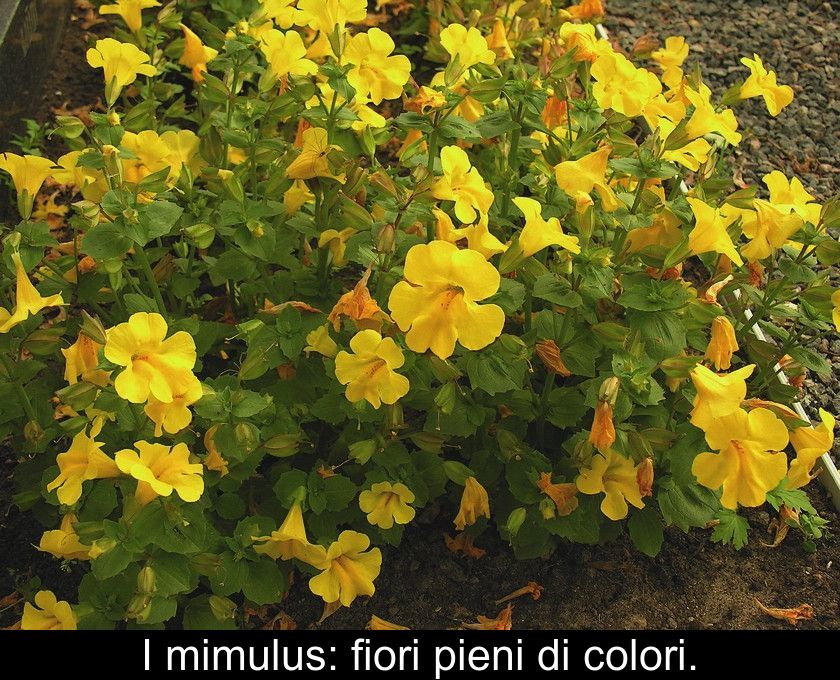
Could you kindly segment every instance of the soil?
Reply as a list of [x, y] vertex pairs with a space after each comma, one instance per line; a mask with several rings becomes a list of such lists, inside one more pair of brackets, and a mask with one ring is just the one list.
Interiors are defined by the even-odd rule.
[[[765, 511], [750, 512], [750, 544], [740, 551], [709, 542], [710, 531], [667, 530], [664, 548], [655, 559], [639, 554], [625, 535], [607, 546], [561, 545], [549, 559], [516, 561], [507, 547], [490, 531], [476, 540], [487, 555], [477, 560], [450, 553], [443, 542], [456, 508], [433, 506], [420, 516], [418, 525], [407, 530], [399, 551], [387, 550], [375, 596], [336, 612], [320, 625], [321, 604], [301, 578], [293, 586], [283, 607], [299, 627], [362, 629], [372, 614], [412, 628], [454, 628], [481, 615], [494, 617], [503, 607], [494, 601], [534, 580], [545, 588], [539, 601], [525, 596], [514, 600], [513, 625], [515, 629], [592, 629], [785, 628], [789, 625], [760, 612], [755, 599], [772, 608], [811, 604], [816, 616], [798, 627], [840, 629], [840, 535], [828, 535], [819, 542], [817, 553], [807, 554], [794, 532], [776, 549], [761, 546], [773, 538], [766, 531], [772, 517]], [[837, 192], [840, 164], [837, 157], [840, 112], [837, 74], [838, 56], [836, 11], [826, 2], [644, 2], [609, 0], [607, 27], [626, 49], [643, 33], [686, 35], [713, 88], [720, 92], [738, 77], [738, 58], [756, 51], [778, 70], [780, 81], [794, 84], [798, 98], [779, 119], [769, 119], [758, 101], [748, 103], [738, 114], [747, 135], [742, 145], [743, 177], [752, 183], [775, 166], [800, 177], [821, 199]], [[34, 550], [43, 530], [31, 515], [19, 512], [11, 503], [11, 456], [0, 457], [0, 597], [20, 586], [30, 577], [38, 577], [61, 597], [72, 600], [81, 566], [64, 571], [59, 562]], [[45, 85], [39, 121], [47, 121], [54, 108], [91, 105], [101, 96], [101, 75], [83, 63], [88, 42], [107, 33], [107, 24], [91, 25], [82, 1], [69, 22], [55, 68]], [[827, 379], [810, 382], [811, 403], [840, 413], [840, 389], [837, 371]], [[837, 519], [823, 490], [814, 483], [811, 496], [819, 512], [836, 525]], [[840, 341], [834, 337], [821, 348], [836, 364], [840, 363]], [[0, 612], [0, 625], [13, 623], [15, 610]], [[63, 149], [46, 149], [52, 157]]]

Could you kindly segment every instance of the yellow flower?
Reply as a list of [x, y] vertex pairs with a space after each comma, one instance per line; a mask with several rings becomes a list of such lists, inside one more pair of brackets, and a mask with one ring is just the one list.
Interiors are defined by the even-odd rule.
[[611, 520], [618, 520], [625, 518], [629, 512], [628, 503], [639, 509], [645, 507], [637, 481], [638, 466], [634, 466], [633, 462], [612, 449], [594, 455], [589, 468], [582, 470], [576, 480], [577, 489], [586, 495], [605, 494], [600, 506], [602, 513]]
[[327, 177], [343, 181], [343, 174], [339, 176], [334, 175], [330, 169], [327, 156], [334, 147], [328, 143], [327, 131], [322, 128], [309, 128], [302, 133], [302, 150], [298, 157], [290, 163], [286, 170], [286, 177], [298, 180], [319, 177]]
[[497, 17], [494, 22], [493, 29], [490, 35], [487, 39], [488, 48], [494, 52], [499, 60], [511, 59], [514, 55], [509, 43], [507, 35], [507, 30], [502, 19]]
[[840, 290], [836, 290], [832, 295], [831, 302], [833, 306], [832, 315], [832, 319], [834, 324], [837, 331], [840, 332]]
[[604, 453], [610, 449], [614, 443], [616, 438], [616, 434], [613, 419], [612, 405], [608, 401], [600, 400], [596, 404], [593, 421], [588, 440], [599, 451]]
[[44, 532], [40, 540], [38, 550], [49, 553], [58, 558], [69, 560], [89, 560], [91, 546], [82, 544], [74, 528], [77, 519], [74, 514], [70, 513], [63, 516], [59, 529]]
[[108, 384], [109, 373], [98, 369], [98, 352], [103, 346], [82, 333], [79, 333], [76, 342], [66, 349], [60, 348], [66, 362], [64, 374], [65, 380], [71, 385], [76, 383], [80, 376], [83, 381], [102, 387]]
[[683, 77], [682, 66], [689, 53], [689, 47], [684, 37], [678, 36], [666, 37], [665, 47], [652, 52], [651, 57], [663, 70], [662, 80], [668, 88], [673, 89], [678, 87]]
[[320, 248], [327, 247], [332, 255], [332, 261], [334, 266], [339, 267], [343, 266], [348, 261], [345, 259], [346, 243], [357, 231], [350, 226], [340, 231], [333, 229], [328, 229], [320, 234], [318, 244]]
[[98, 12], [102, 15], [111, 15], [115, 14], [121, 17], [131, 32], [136, 33], [142, 26], [142, 10], [148, 8], [160, 6], [160, 2], [156, 0], [116, 0], [115, 4], [101, 5]]
[[133, 403], [144, 403], [151, 395], [161, 402], [170, 403], [181, 390], [183, 385], [194, 380], [192, 369], [196, 360], [195, 344], [191, 334], [180, 330], [165, 340], [168, 328], [165, 319], [158, 313], [139, 312], [131, 315], [128, 322], [122, 323], [107, 331], [104, 355], [112, 363], [126, 368], [117, 376], [114, 385], [119, 396]]
[[26, 271], [23, 266], [19, 252], [13, 252], [11, 257], [15, 265], [16, 273], [16, 279], [15, 306], [11, 312], [0, 306], [0, 334], [8, 333], [13, 327], [21, 323], [31, 316], [36, 314], [46, 307], [65, 305], [61, 293], [54, 294], [46, 297], [41, 296], [29, 279]]
[[459, 147], [450, 145], [442, 148], [440, 158], [443, 176], [436, 181], [432, 188], [432, 195], [436, 198], [442, 200], [450, 200], [455, 202], [454, 210], [457, 218], [464, 223], [473, 223], [476, 219], [476, 211], [482, 215], [486, 215], [494, 199], [493, 192], [487, 188], [478, 170], [472, 166], [466, 152]]
[[737, 265], [741, 266], [743, 261], [727, 232], [726, 224], [719, 210], [710, 206], [700, 199], [694, 198], [687, 198], [695, 218], [695, 225], [689, 235], [688, 244], [692, 252], [697, 255], [709, 252], [714, 252], [725, 255]]
[[360, 23], [364, 21], [367, 15], [367, 0], [298, 0], [297, 7], [302, 13], [299, 23], [307, 25], [311, 28], [329, 36], [337, 26], [339, 34], [343, 33], [347, 23]]
[[489, 231], [488, 219], [486, 215], [480, 215], [478, 222], [462, 229], [466, 238], [468, 247], [471, 250], [481, 253], [484, 258], [489, 260], [493, 255], [507, 251], [508, 246], [500, 241], [498, 238]]
[[819, 414], [821, 422], [816, 428], [812, 426], [796, 428], [790, 434], [790, 440], [796, 452], [796, 456], [790, 466], [787, 484], [789, 488], [801, 488], [807, 484], [813, 479], [811, 473], [818, 459], [832, 448], [834, 441], [835, 418], [827, 411], [819, 408]]
[[77, 620], [69, 603], [65, 601], [58, 601], [56, 597], [52, 591], [40, 591], [33, 596], [35, 604], [25, 603], [21, 625], [21, 630], [77, 630]]
[[559, 187], [575, 201], [577, 212], [584, 212], [593, 202], [591, 196], [592, 192], [596, 191], [600, 197], [603, 208], [610, 212], [618, 209], [619, 203], [613, 191], [606, 181], [607, 165], [611, 150], [608, 146], [602, 148], [577, 160], [561, 162], [555, 168], [555, 178]]
[[778, 85], [776, 73], [765, 68], [760, 57], [754, 53], [752, 60], [746, 57], [742, 58], [741, 62], [750, 70], [750, 75], [741, 87], [739, 96], [743, 99], [762, 96], [770, 115], [774, 117], [778, 116], [782, 109], [791, 103], [794, 97], [792, 87], [785, 85]]
[[195, 175], [204, 163], [199, 154], [200, 139], [192, 130], [167, 130], [160, 135], [160, 139], [169, 151], [163, 160], [170, 167], [169, 182], [174, 184], [180, 175], [184, 165]]
[[27, 155], [22, 156], [11, 153], [2, 153], [0, 157], [0, 170], [6, 171], [10, 175], [17, 194], [18, 211], [23, 219], [28, 219], [31, 215], [33, 203], [44, 181], [53, 174], [54, 163], [48, 159], [39, 156]]
[[778, 209], [785, 213], [794, 212], [802, 218], [813, 224], [818, 224], [821, 211], [821, 206], [815, 199], [804, 187], [801, 181], [795, 177], [788, 180], [782, 172], [775, 170], [763, 176], [762, 180], [767, 187], [770, 195], [770, 202]]
[[203, 392], [201, 383], [196, 377], [191, 375], [190, 379], [178, 386], [177, 391], [173, 393], [172, 402], [162, 402], [150, 394], [147, 402], [144, 407], [144, 412], [155, 424], [155, 437], [161, 437], [164, 430], [168, 433], [175, 434], [187, 427], [192, 420], [192, 414], [188, 407], [202, 398]]
[[371, 540], [364, 534], [347, 529], [341, 533], [336, 541], [330, 545], [323, 562], [315, 566], [323, 571], [310, 579], [309, 586], [312, 593], [322, 597], [327, 604], [338, 602], [347, 607], [360, 595], [372, 596], [375, 591], [374, 581], [379, 575], [383, 558], [379, 548], [368, 549]]
[[297, 8], [293, 6], [295, 0], [259, 0], [262, 7], [262, 14], [273, 21], [280, 28], [287, 29], [297, 24], [305, 23], [301, 12]]
[[206, 431], [203, 440], [207, 454], [203, 462], [204, 466], [209, 470], [219, 472], [221, 477], [226, 476], [229, 472], [228, 462], [223, 458], [214, 441], [214, 437], [220, 426], [219, 424], [215, 424]]
[[338, 381], [346, 387], [345, 394], [348, 400], [355, 403], [365, 399], [375, 408], [379, 408], [381, 403], [392, 404], [409, 392], [409, 382], [407, 378], [394, 372], [404, 364], [403, 352], [392, 338], [384, 338], [374, 330], [364, 330], [357, 333], [350, 341], [351, 354], [345, 351], [339, 352], [335, 359], [335, 371]]
[[578, 506], [577, 491], [577, 486], [573, 483], [568, 483], [554, 484], [551, 480], [552, 474], [549, 472], [542, 472], [537, 482], [537, 486], [541, 492], [549, 497], [555, 504], [558, 516], [567, 516], [573, 512]]
[[532, 198], [517, 197], [512, 200], [525, 217], [526, 223], [519, 235], [518, 242], [525, 256], [528, 257], [551, 245], [555, 245], [576, 254], [581, 253], [577, 237], [564, 234], [558, 218], [553, 217], [546, 220], [542, 218], [540, 203]]
[[640, 115], [647, 104], [661, 93], [662, 87], [658, 77], [645, 69], [636, 67], [623, 55], [616, 53], [601, 55], [593, 64], [591, 70], [592, 78], [596, 81], [593, 87], [593, 94], [600, 107], [604, 109], [611, 109], [628, 117], [635, 117]]
[[489, 48], [487, 41], [477, 28], [472, 27], [468, 28], [461, 24], [450, 24], [440, 32], [440, 43], [450, 56], [450, 63], [454, 63], [457, 57], [460, 72], [479, 64], [494, 64], [497, 55]]
[[747, 412], [739, 408], [733, 412], [708, 422], [703, 427], [708, 445], [720, 453], [705, 452], [698, 455], [693, 461], [692, 471], [700, 484], [713, 490], [723, 487], [721, 502], [724, 507], [734, 510], [739, 506], [757, 507], [766, 501], [766, 494], [777, 486], [787, 473], [787, 460], [783, 450], [788, 445], [788, 432], [784, 422], [768, 409], [760, 408]]
[[307, 346], [303, 350], [308, 354], [312, 352], [316, 352], [326, 357], [331, 358], [335, 357], [338, 351], [338, 347], [334, 340], [329, 336], [328, 324], [317, 328], [309, 333], [306, 337]]
[[359, 496], [359, 505], [361, 510], [366, 513], [368, 522], [383, 529], [391, 529], [396, 524], [408, 524], [415, 516], [415, 509], [409, 506], [415, 499], [415, 495], [408, 487], [401, 483], [392, 484], [386, 481], [372, 484], [369, 490], [362, 491]]
[[[326, 550], [321, 546], [311, 544], [307, 538], [300, 503], [295, 502], [292, 506], [280, 527], [268, 536], [251, 537], [255, 543], [254, 550], [259, 554], [267, 555], [273, 559], [289, 560], [295, 558], [312, 565], [320, 565], [326, 558]], [[256, 545], [257, 541], [261, 545]]]
[[490, 515], [489, 497], [487, 491], [478, 481], [475, 477], [470, 476], [465, 480], [465, 484], [460, 503], [459, 511], [454, 520], [454, 524], [457, 530], [462, 531], [466, 526], [475, 524], [479, 517], [483, 516], [490, 520], [491, 514]]
[[803, 219], [795, 213], [786, 214], [772, 204], [764, 200], [756, 199], [753, 203], [756, 213], [754, 220], [745, 221], [743, 225], [744, 234], [752, 240], [741, 248], [741, 253], [750, 262], [755, 262], [767, 258], [786, 243], [789, 238], [803, 226]]
[[429, 349], [440, 358], [445, 359], [452, 355], [457, 339], [466, 349], [477, 350], [491, 344], [501, 333], [505, 318], [503, 310], [495, 304], [476, 304], [499, 291], [500, 274], [481, 254], [470, 250], [460, 250], [452, 244], [442, 241], [434, 241], [428, 244], [419, 244], [412, 247], [407, 254], [404, 270], [405, 280], [397, 283], [392, 290], [388, 304], [394, 320], [406, 335], [406, 343], [411, 350], [420, 353]]
[[408, 627], [402, 626], [383, 619], [375, 615], [372, 615], [366, 627], [367, 630], [410, 630]]
[[148, 55], [131, 43], [122, 43], [112, 38], [98, 39], [93, 48], [88, 49], [86, 56], [88, 64], [93, 67], [103, 69], [106, 86], [106, 99], [109, 105], [113, 104], [121, 92], [122, 88], [133, 83], [139, 75], [154, 76], [157, 72], [155, 67], [148, 63], [150, 59]]
[[469, 96], [469, 89], [466, 85], [466, 73], [450, 85], [446, 81], [446, 75], [444, 71], [438, 71], [432, 78], [430, 85], [437, 88], [446, 88], [455, 94], [459, 96], [459, 101], [453, 110], [454, 114], [462, 117], [470, 122], [474, 122], [480, 118], [484, 113], [485, 108], [483, 103], [479, 99]]
[[605, 12], [604, 5], [602, 0], [580, 0], [580, 2], [568, 6], [566, 10], [572, 18], [585, 21], [590, 19], [604, 16]]
[[734, 353], [739, 350], [734, 328], [728, 317], [722, 315], [714, 318], [711, 327], [711, 336], [705, 352], [705, 358], [713, 363], [717, 370], [728, 370], [731, 365], [731, 359]]
[[185, 443], [180, 443], [172, 447], [140, 440], [135, 445], [136, 450], [124, 449], [116, 453], [115, 458], [119, 470], [137, 480], [135, 496], [140, 505], [145, 505], [159, 496], [170, 496], [174, 490], [184, 502], [196, 502], [204, 492], [203, 467], [201, 463], [189, 463], [190, 453]]
[[59, 501], [65, 505], [72, 505], [81, 497], [83, 481], [118, 477], [120, 472], [115, 462], [102, 451], [103, 444], [94, 440], [101, 428], [101, 423], [92, 427], [89, 437], [84, 429], [75, 435], [68, 451], [58, 454], [56, 461], [59, 468], [59, 475], [46, 486], [48, 492], [58, 488], [57, 495]]
[[302, 76], [315, 74], [319, 70], [316, 63], [306, 58], [306, 48], [299, 33], [295, 31], [282, 32], [273, 28], [262, 35], [260, 49], [265, 56], [270, 67], [275, 76], [279, 78], [290, 75]]
[[711, 92], [707, 86], [701, 84], [698, 91], [688, 87], [684, 89], [685, 96], [695, 108], [694, 112], [686, 125], [685, 132], [690, 139], [695, 139], [713, 132], [721, 136], [730, 144], [734, 146], [740, 144], [741, 136], [737, 131], [737, 121], [731, 109], [726, 109], [718, 113], [710, 100]]
[[369, 268], [352, 290], [343, 294], [328, 315], [328, 320], [337, 332], [341, 327], [341, 318], [345, 316], [352, 320], [357, 330], [371, 329], [380, 332], [383, 323], [390, 323], [391, 319], [388, 314], [381, 310], [377, 302], [370, 294], [367, 285], [371, 270]]
[[207, 64], [218, 56], [218, 51], [210, 47], [204, 45], [201, 40], [192, 30], [182, 23], [179, 25], [184, 36], [184, 49], [179, 61], [179, 63], [191, 69], [192, 77], [195, 82], [201, 83], [204, 79], [203, 73], [207, 71]]
[[56, 163], [57, 169], [53, 171], [53, 178], [61, 184], [68, 184], [80, 190], [84, 199], [98, 203], [108, 189], [104, 174], [99, 170], [79, 166], [78, 161], [83, 152], [82, 150], [69, 152], [59, 157]]
[[378, 104], [384, 99], [395, 99], [401, 96], [403, 87], [410, 77], [411, 63], [405, 55], [390, 56], [396, 45], [388, 34], [377, 28], [371, 28], [368, 32], [357, 34], [350, 38], [342, 57], [353, 66], [347, 74], [347, 80], [356, 91], [356, 96], [362, 98], [368, 97], [373, 104]]
[[562, 23], [559, 33], [560, 39], [564, 41], [567, 50], [575, 50], [573, 57], [574, 61], [579, 62], [583, 61], [594, 62], [601, 56], [613, 54], [614, 50], [608, 41], [597, 37], [594, 24], [575, 24], [571, 22]]
[[314, 201], [314, 195], [308, 188], [303, 180], [298, 179], [293, 182], [291, 187], [283, 194], [283, 202], [288, 216], [296, 213], [305, 205]]
[[740, 408], [741, 402], [745, 399], [747, 390], [746, 380], [752, 373], [755, 367], [752, 363], [731, 373], [719, 375], [699, 363], [691, 372], [691, 378], [697, 393], [693, 405], [693, 409], [691, 413], [691, 423], [700, 428], [705, 430], [708, 425], [718, 419], [731, 414]]

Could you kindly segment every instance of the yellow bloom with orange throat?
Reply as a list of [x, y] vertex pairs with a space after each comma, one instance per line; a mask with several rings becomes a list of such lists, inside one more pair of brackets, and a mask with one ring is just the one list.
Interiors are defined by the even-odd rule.
[[434, 241], [428, 244], [419, 244], [412, 247], [407, 254], [404, 270], [404, 280], [397, 283], [392, 290], [388, 303], [392, 317], [402, 331], [406, 333], [406, 343], [411, 350], [420, 353], [430, 350], [440, 358], [446, 359], [454, 352], [456, 341], [469, 350], [478, 350], [490, 344], [501, 334], [505, 319], [504, 311], [495, 304], [477, 304], [499, 291], [500, 273], [479, 253], [469, 250], [460, 250], [453, 244], [442, 241]]
[[349, 606], [360, 595], [372, 596], [375, 591], [374, 582], [380, 572], [382, 561], [382, 555], [379, 548], [368, 549], [370, 545], [370, 539], [364, 534], [350, 530], [346, 530], [341, 533], [336, 541], [330, 545], [323, 561], [315, 566], [323, 571], [320, 574], [311, 578], [309, 582], [310, 591], [322, 597], [327, 604], [338, 602], [344, 606]]
[[381, 403], [392, 404], [408, 393], [410, 383], [406, 377], [395, 372], [404, 364], [404, 356], [402, 351], [392, 338], [383, 338], [377, 331], [369, 329], [358, 332], [350, 341], [350, 348], [353, 353], [342, 351], [335, 356], [335, 374], [340, 383], [346, 386], [345, 395], [350, 402], [368, 401], [374, 408], [379, 408]]
[[145, 403], [151, 395], [160, 402], [171, 403], [184, 387], [196, 380], [192, 372], [196, 359], [195, 343], [191, 335], [182, 330], [166, 338], [168, 327], [164, 318], [158, 313], [139, 312], [131, 315], [128, 322], [121, 323], [107, 331], [104, 355], [111, 363], [125, 367], [115, 380], [114, 385], [119, 396], [133, 403]]
[[121, 17], [130, 31], [134, 34], [142, 28], [142, 10], [149, 8], [160, 6], [159, 0], [117, 0], [114, 4], [101, 5], [98, 10], [101, 15], [117, 15]]
[[462, 493], [459, 510], [453, 522], [457, 530], [462, 531], [466, 526], [473, 525], [482, 516], [488, 519], [491, 518], [489, 500], [489, 496], [486, 490], [475, 477], [471, 476], [465, 480], [464, 489]]
[[123, 88], [133, 83], [139, 75], [152, 76], [156, 75], [157, 69], [149, 63], [150, 57], [134, 45], [130, 43], [122, 43], [112, 38], [106, 38], [97, 40], [93, 48], [88, 49], [86, 56], [88, 64], [95, 68], [102, 68], [106, 87], [106, 101], [112, 105], [116, 100]]
[[703, 427], [707, 443], [719, 453], [706, 452], [698, 455], [692, 465], [692, 471], [700, 484], [714, 490], [723, 487], [721, 502], [724, 507], [734, 510], [739, 506], [756, 507], [765, 502], [767, 493], [775, 488], [785, 477], [787, 470], [787, 459], [783, 451], [788, 443], [788, 432], [784, 422], [768, 409], [756, 408], [748, 413], [739, 408], [731, 413], [706, 422]]
[[14, 252], [10, 257], [15, 265], [16, 276], [15, 306], [11, 312], [0, 306], [0, 334], [8, 333], [14, 327], [47, 307], [65, 305], [61, 293], [50, 295], [45, 297], [40, 294], [30, 280], [18, 252]]
[[347, 74], [347, 81], [356, 91], [356, 97], [367, 98], [374, 104], [378, 105], [384, 99], [395, 99], [401, 97], [404, 85], [409, 81], [411, 66], [409, 59], [404, 55], [391, 55], [395, 48], [394, 40], [385, 32], [377, 28], [372, 28], [365, 33], [359, 33], [349, 39], [342, 57], [353, 66]]
[[447, 146], [441, 149], [440, 160], [444, 176], [436, 181], [432, 188], [432, 195], [439, 200], [454, 201], [455, 216], [462, 222], [469, 224], [476, 220], [476, 212], [486, 216], [494, 199], [493, 192], [489, 190], [479, 172], [471, 163], [465, 151], [458, 146]]
[[140, 505], [145, 505], [159, 496], [168, 497], [174, 492], [185, 502], [196, 502], [204, 492], [203, 467], [201, 463], [189, 463], [190, 453], [185, 443], [180, 443], [171, 448], [162, 444], [139, 441], [135, 445], [135, 450], [125, 449], [116, 453], [115, 458], [119, 470], [137, 480], [135, 497]]
[[612, 449], [593, 455], [590, 466], [582, 470], [576, 480], [577, 489], [584, 494], [591, 495], [604, 494], [600, 507], [603, 514], [614, 521], [625, 518], [630, 510], [628, 504], [640, 509], [645, 506], [637, 480], [639, 466]]
[[409, 523], [415, 516], [415, 509], [409, 505], [415, 501], [415, 495], [405, 484], [386, 482], [373, 483], [371, 488], [361, 492], [359, 496], [359, 507], [365, 513], [370, 524], [387, 530], [392, 528], [395, 523], [401, 525]]

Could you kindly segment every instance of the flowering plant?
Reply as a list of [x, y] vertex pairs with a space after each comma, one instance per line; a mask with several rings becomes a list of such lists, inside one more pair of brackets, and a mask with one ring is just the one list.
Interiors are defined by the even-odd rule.
[[[73, 606], [44, 590], [24, 612], [23, 627], [156, 626], [177, 618], [190, 629], [242, 625], [245, 605], [279, 604], [296, 572], [332, 610], [374, 593], [377, 578], [408, 525], [431, 505], [453, 507], [454, 549], [472, 546], [492, 524], [520, 558], [544, 557], [567, 541], [597, 544], [626, 531], [639, 550], [654, 556], [662, 546], [664, 527], [712, 529], [711, 540], [744, 545], [749, 524], [739, 509], [769, 504], [800, 528], [809, 548], [824, 526], [804, 491], [833, 442], [834, 418], [804, 423], [791, 408], [806, 372], [830, 370], [808, 343], [840, 325], [840, 293], [829, 284], [828, 270], [840, 257], [830, 231], [840, 226], [840, 200], [819, 203], [796, 178], [771, 171], [759, 187], [733, 188], [727, 168], [741, 137], [732, 106], [759, 96], [776, 117], [794, 96], [756, 56], [744, 59], [745, 80], [719, 97], [683, 65], [691, 48], [677, 36], [633, 61], [595, 31], [601, 2], [572, 4], [380, 0], [374, 14], [363, 0], [265, 0], [230, 4], [118, 0], [99, 11], [116, 19], [114, 34], [90, 47], [87, 63], [102, 71], [107, 110], [83, 120], [62, 115], [55, 130], [70, 150], [58, 159], [0, 154], [0, 168], [11, 176], [21, 221], [4, 229], [0, 291], [0, 431], [18, 458], [16, 503], [49, 523], [38, 549], [84, 566]], [[72, 197], [70, 219], [51, 225], [41, 194], [45, 183]]]

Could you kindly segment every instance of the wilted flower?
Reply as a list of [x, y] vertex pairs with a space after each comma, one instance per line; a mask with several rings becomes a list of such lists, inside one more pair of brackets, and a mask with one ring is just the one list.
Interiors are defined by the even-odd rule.
[[551, 480], [552, 476], [550, 472], [542, 472], [537, 482], [537, 486], [541, 492], [551, 498], [555, 504], [558, 516], [566, 516], [572, 513], [578, 506], [578, 501], [576, 497], [577, 491], [577, 487], [575, 483], [568, 483], [554, 484]]
[[366, 627], [367, 630], [410, 630], [408, 627], [402, 626], [385, 620], [373, 614]]
[[504, 60], [513, 58], [514, 54], [510, 47], [507, 35], [507, 30], [502, 19], [497, 17], [494, 22], [493, 28], [491, 33], [487, 40], [488, 48], [494, 52], [499, 60]]
[[712, 362], [717, 370], [728, 370], [731, 365], [731, 359], [734, 353], [739, 350], [734, 328], [728, 317], [722, 315], [714, 318], [711, 325], [711, 336], [706, 349], [705, 358]]
[[549, 339], [538, 341], [535, 346], [536, 353], [548, 370], [563, 377], [568, 377], [572, 374], [563, 361], [560, 349], [554, 341]]
[[478, 481], [475, 477], [470, 476], [465, 481], [464, 489], [460, 503], [459, 511], [454, 521], [454, 524], [457, 530], [462, 531], [466, 526], [475, 524], [480, 515], [490, 519], [489, 497], [486, 490]]

